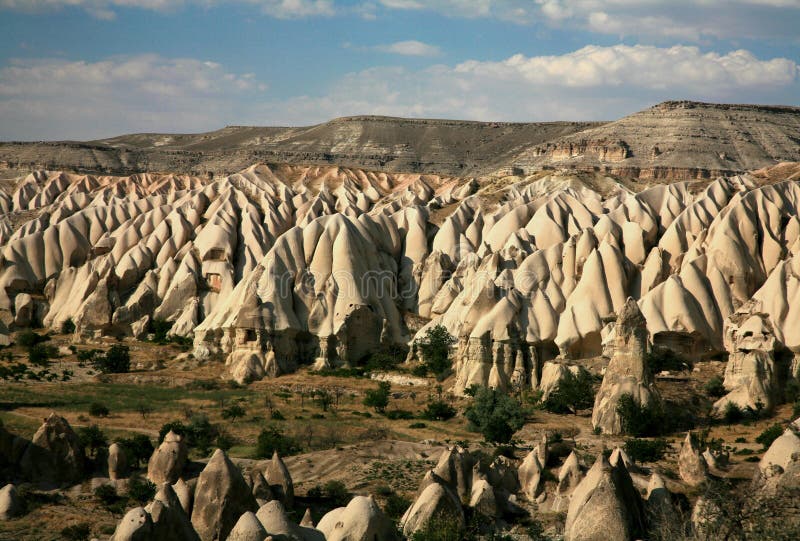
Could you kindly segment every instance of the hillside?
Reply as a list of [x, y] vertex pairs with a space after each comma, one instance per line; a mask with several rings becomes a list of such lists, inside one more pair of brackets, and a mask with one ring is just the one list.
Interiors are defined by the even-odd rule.
[[784, 161], [797, 161], [800, 157], [800, 108], [747, 105], [732, 105], [677, 101], [663, 103], [608, 124], [598, 126], [526, 149], [513, 160], [513, 165], [527, 171], [534, 171], [546, 167], [565, 167], [583, 169], [595, 169], [623, 176], [655, 179], [704, 178], [759, 168]]

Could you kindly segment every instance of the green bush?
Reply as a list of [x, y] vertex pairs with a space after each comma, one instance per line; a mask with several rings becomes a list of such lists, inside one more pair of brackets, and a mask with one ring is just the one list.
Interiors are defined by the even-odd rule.
[[653, 440], [641, 439], [630, 439], [626, 440], [624, 447], [625, 452], [634, 460], [638, 462], [656, 462], [663, 459], [667, 450], [669, 449], [669, 445], [668, 441], [662, 438], [658, 438]]
[[683, 358], [669, 349], [658, 348], [653, 350], [647, 354], [647, 363], [652, 374], [657, 374], [663, 371], [677, 371], [690, 370], [694, 367], [691, 361]]
[[634, 400], [632, 395], [626, 393], [620, 396], [617, 406], [616, 411], [620, 418], [621, 426], [623, 433], [629, 435], [637, 437], [646, 436], [655, 436], [661, 433], [664, 429], [664, 416], [659, 405], [655, 404], [645, 405], [641, 405]]
[[793, 403], [800, 399], [800, 382], [796, 379], [791, 379], [786, 382], [784, 390], [784, 398], [787, 403]]
[[115, 344], [102, 356], [95, 357], [94, 364], [96, 369], [104, 373], [126, 373], [130, 371], [130, 358], [129, 349], [126, 345]]
[[47, 366], [50, 359], [58, 356], [58, 352], [55, 347], [37, 343], [28, 348], [28, 362], [37, 366]]
[[548, 411], [555, 413], [571, 413], [576, 414], [580, 410], [592, 408], [594, 403], [594, 396], [593, 377], [587, 372], [582, 370], [576, 375], [569, 370], [560, 382], [556, 390], [552, 392], [544, 403], [544, 408]]
[[215, 443], [220, 433], [218, 427], [211, 424], [207, 417], [203, 415], [193, 415], [187, 425], [179, 421], [174, 421], [164, 424], [159, 431], [159, 442], [161, 442], [170, 430], [184, 437], [188, 447], [198, 449], [201, 454], [207, 454]]
[[386, 418], [390, 420], [408, 420], [413, 418], [413, 414], [409, 411], [405, 410], [401, 410], [389, 410], [385, 412]]
[[409, 426], [410, 429], [422, 429], [427, 428], [427, 424], [420, 422], [414, 422], [416, 423], [411, 423]]
[[525, 419], [525, 414], [519, 402], [515, 399], [495, 389], [481, 387], [475, 394], [473, 402], [466, 411], [465, 415], [472, 429], [481, 433], [487, 441], [495, 443], [508, 443], [515, 432], [523, 426]]
[[108, 407], [101, 403], [97, 402], [94, 402], [89, 405], [88, 411], [89, 415], [95, 417], [106, 417], [110, 414]]
[[390, 384], [384, 381], [380, 381], [376, 389], [371, 389], [366, 391], [363, 403], [364, 406], [371, 407], [378, 413], [383, 413], [388, 405], [390, 393]]
[[79, 441], [83, 448], [90, 450], [90, 455], [94, 456], [97, 450], [108, 445], [106, 437], [100, 428], [96, 425], [92, 425], [87, 427], [80, 427], [77, 432]]
[[272, 420], [282, 421], [286, 419], [284, 415], [278, 410], [273, 410], [270, 416]]
[[443, 421], [451, 419], [456, 415], [456, 411], [454, 407], [442, 400], [433, 400], [427, 404], [426, 408], [420, 413], [420, 418], [433, 421]]
[[246, 413], [245, 409], [239, 404], [235, 404], [226, 408], [222, 411], [221, 415], [223, 419], [228, 419], [234, 421], [239, 418], [243, 417]]
[[84, 522], [64, 527], [60, 533], [61, 537], [68, 541], [86, 541], [90, 538], [91, 532], [90, 524]]
[[417, 531], [411, 536], [410, 541], [465, 541], [464, 531], [459, 521], [454, 518], [443, 516], [435, 516], [424, 528]]
[[738, 405], [731, 401], [728, 401], [725, 406], [723, 413], [723, 417], [724, 421], [728, 424], [734, 424], [742, 421], [745, 415], [741, 408]]
[[141, 504], [143, 504], [153, 499], [156, 492], [156, 486], [151, 482], [138, 476], [132, 476], [128, 482], [128, 498]]
[[112, 485], [101, 485], [94, 490], [94, 495], [100, 502], [103, 508], [113, 513], [118, 514], [124, 513], [127, 499], [118, 495], [116, 488]]
[[423, 363], [429, 371], [436, 375], [441, 375], [449, 371], [451, 367], [450, 354], [450, 346], [456, 342], [455, 338], [450, 335], [445, 327], [441, 325], [436, 325], [427, 330], [425, 336], [420, 340], [416, 342], [416, 347], [421, 354]]
[[337, 507], [344, 506], [349, 502], [349, 493], [344, 483], [337, 480], [332, 480], [327, 482], [323, 486], [323, 490], [325, 497], [331, 501], [331, 503]]
[[410, 507], [412, 503], [410, 499], [392, 492], [388, 496], [383, 507], [384, 513], [391, 519], [396, 521], [400, 519], [408, 508]]
[[299, 444], [292, 438], [283, 434], [276, 426], [267, 426], [258, 436], [255, 454], [255, 458], [270, 458], [276, 450], [281, 456], [287, 456], [298, 453], [301, 450]]
[[42, 342], [49, 340], [49, 337], [43, 336], [29, 330], [21, 332], [16, 336], [15, 343], [20, 346], [27, 348], [34, 346]]
[[395, 369], [400, 363], [404, 361], [407, 354], [407, 349], [400, 345], [382, 346], [379, 351], [371, 354], [366, 361], [365, 366], [367, 371], [390, 370]]
[[154, 451], [154, 448], [148, 436], [144, 434], [137, 434], [131, 438], [125, 439], [121, 439], [117, 441], [124, 449], [127, 457], [133, 467], [138, 467], [149, 460]]
[[763, 431], [755, 440], [758, 443], [762, 445], [765, 450], [769, 448], [775, 440], [783, 434], [784, 430], [783, 426], [779, 424], [774, 424]]
[[704, 390], [708, 396], [715, 398], [719, 398], [725, 395], [727, 392], [723, 384], [723, 379], [719, 376], [713, 376], [704, 386]]
[[61, 334], [67, 335], [72, 334], [76, 331], [76, 327], [72, 319], [68, 317], [63, 323], [61, 329]]

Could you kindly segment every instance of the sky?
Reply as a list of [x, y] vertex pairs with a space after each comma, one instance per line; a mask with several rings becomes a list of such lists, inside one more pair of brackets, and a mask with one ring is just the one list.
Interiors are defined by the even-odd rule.
[[218, 129], [227, 125], [311, 125], [341, 116], [366, 114], [493, 121], [613, 120], [669, 99], [723, 102], [800, 105], [800, 0], [251, 0], [0, 0], [0, 140], [87, 140], [134, 132], [191, 133]]

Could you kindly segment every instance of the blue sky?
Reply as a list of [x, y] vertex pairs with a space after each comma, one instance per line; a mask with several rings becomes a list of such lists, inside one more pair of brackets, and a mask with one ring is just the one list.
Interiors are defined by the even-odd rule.
[[647, 0], [0, 0], [0, 140], [88, 139], [139, 131], [190, 132], [216, 129], [226, 125], [308, 125], [344, 115], [366, 114], [515, 121], [615, 119], [669, 98], [800, 105], [800, 0], [707, 0], [659, 2]]

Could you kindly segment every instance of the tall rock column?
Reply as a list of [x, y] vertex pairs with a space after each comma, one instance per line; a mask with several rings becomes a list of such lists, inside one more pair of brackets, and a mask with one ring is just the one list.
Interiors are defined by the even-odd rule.
[[607, 434], [621, 434], [622, 426], [617, 410], [620, 397], [629, 393], [637, 404], [648, 405], [659, 400], [646, 359], [648, 336], [646, 321], [636, 302], [629, 297], [619, 313], [616, 322], [614, 352], [603, 379], [601, 387], [595, 398], [592, 420], [593, 427]]

